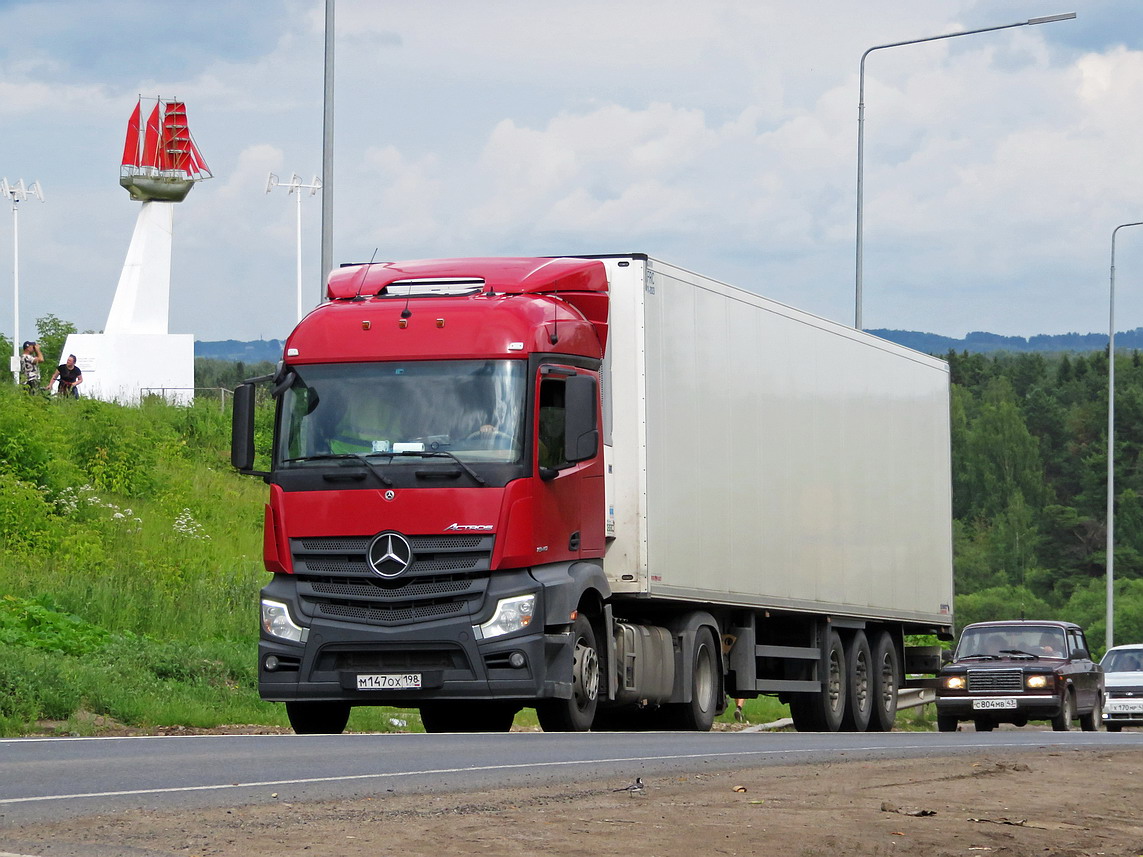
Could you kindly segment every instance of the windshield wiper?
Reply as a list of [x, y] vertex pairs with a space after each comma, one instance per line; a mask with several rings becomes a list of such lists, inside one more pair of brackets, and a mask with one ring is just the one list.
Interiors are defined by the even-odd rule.
[[999, 659], [998, 655], [979, 653], [972, 654], [969, 654], [957, 659], [957, 660], [980, 659]]
[[1000, 654], [1006, 654], [1034, 658], [1038, 657], [1037, 655], [1022, 650], [1014, 649], [1007, 649], [1005, 650], [1000, 650]]
[[390, 453], [326, 453], [283, 459], [283, 463], [295, 462], [331, 460], [355, 460], [364, 463], [371, 472], [375, 474], [382, 483], [388, 487], [392, 487], [394, 483], [383, 474], [375, 462], [369, 460], [369, 455], [388, 454]]
[[392, 456], [446, 457], [451, 459], [457, 463], [474, 481], [481, 485], [486, 485], [485, 480], [474, 470], [467, 464], [451, 452], [444, 450], [426, 450], [424, 451], [409, 451], [381, 453]]

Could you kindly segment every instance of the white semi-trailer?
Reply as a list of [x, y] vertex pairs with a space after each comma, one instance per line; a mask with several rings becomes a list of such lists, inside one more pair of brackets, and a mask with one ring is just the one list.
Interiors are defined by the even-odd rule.
[[[906, 649], [906, 634], [952, 635], [952, 597], [949, 378], [944, 362], [640, 254], [545, 259], [451, 259], [346, 267], [331, 276], [328, 300], [291, 334], [274, 386], [279, 400], [267, 515], [266, 562], [275, 577], [263, 591], [260, 690], [266, 699], [284, 701], [298, 731], [341, 731], [352, 705], [418, 705], [429, 730], [506, 729], [521, 706], [535, 707], [545, 729], [709, 727], [728, 697], [780, 696], [800, 730], [891, 729], [905, 675], [934, 669]], [[236, 396], [234, 461], [247, 472], [252, 467], [252, 387]], [[368, 403], [345, 429], [345, 399]], [[340, 418], [339, 447], [325, 425]]]

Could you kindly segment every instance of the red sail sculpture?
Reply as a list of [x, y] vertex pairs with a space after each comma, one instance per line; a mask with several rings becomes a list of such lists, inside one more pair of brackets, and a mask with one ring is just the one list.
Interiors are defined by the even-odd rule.
[[128, 190], [134, 200], [178, 202], [185, 198], [194, 183], [211, 177], [210, 171], [190, 134], [184, 102], [157, 99], [145, 125], [141, 125], [141, 98], [129, 119], [121, 169], [120, 184]]

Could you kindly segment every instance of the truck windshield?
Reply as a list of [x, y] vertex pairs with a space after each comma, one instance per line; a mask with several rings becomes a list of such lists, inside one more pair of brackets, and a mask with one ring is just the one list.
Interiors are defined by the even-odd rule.
[[451, 457], [467, 463], [521, 463], [523, 456], [526, 363], [522, 361], [483, 360], [317, 365], [291, 367], [296, 376], [283, 395], [279, 421], [278, 466], [290, 467], [329, 463], [331, 458], [366, 456], [379, 461], [393, 457], [447, 461]]

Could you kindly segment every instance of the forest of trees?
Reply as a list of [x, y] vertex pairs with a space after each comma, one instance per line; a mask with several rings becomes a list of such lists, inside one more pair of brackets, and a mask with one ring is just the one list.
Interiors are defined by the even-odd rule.
[[[1085, 624], [1090, 642], [1101, 649], [1105, 634], [1106, 578], [1108, 358], [1106, 351], [1085, 355], [947, 353], [952, 379], [951, 423], [953, 454], [954, 551], [958, 626], [985, 618], [1061, 618]], [[1115, 643], [1143, 641], [1143, 356], [1136, 352], [1117, 355], [1115, 413]]]

